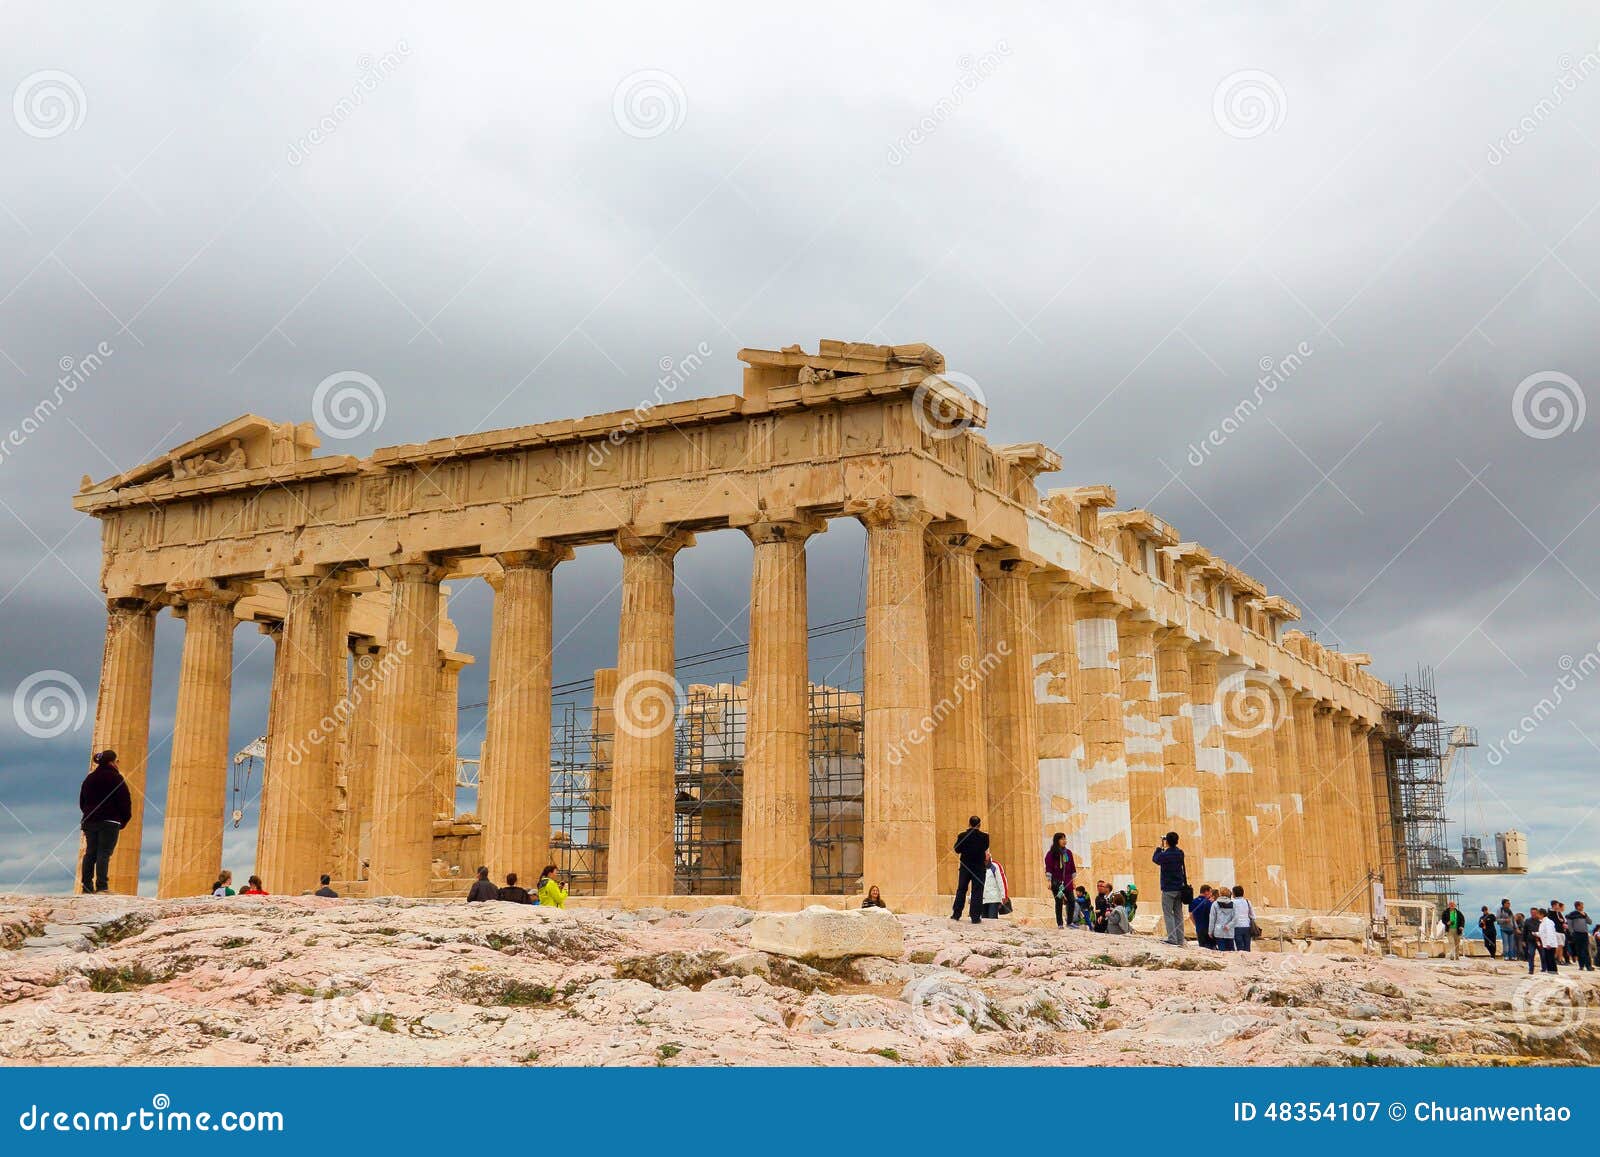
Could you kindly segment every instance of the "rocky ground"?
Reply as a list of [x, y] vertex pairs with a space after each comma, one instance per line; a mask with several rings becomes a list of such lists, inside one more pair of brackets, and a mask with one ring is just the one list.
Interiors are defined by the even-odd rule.
[[795, 960], [750, 949], [750, 912], [729, 906], [686, 912], [558, 911], [536, 907], [282, 898], [166, 901], [111, 897], [0, 897], [0, 1061], [11, 1064], [703, 1065], [1198, 1064], [1265, 1065], [1589, 1064], [1600, 1058], [1596, 973], [1532, 979], [1509, 965], [1294, 953], [1229, 956], [1170, 947], [1148, 936], [1108, 937], [1067, 930], [904, 916], [905, 951], [901, 959]]

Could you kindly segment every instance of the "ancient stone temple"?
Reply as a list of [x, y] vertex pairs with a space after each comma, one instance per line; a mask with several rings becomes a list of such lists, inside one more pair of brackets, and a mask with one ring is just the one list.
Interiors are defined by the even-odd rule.
[[[81, 489], [74, 505], [102, 520], [108, 624], [93, 743], [115, 748], [142, 807], [157, 611], [169, 607], [184, 631], [161, 850], [160, 893], [202, 892], [221, 865], [234, 627], [249, 618], [277, 641], [256, 870], [276, 893], [311, 889], [324, 870], [369, 894], [428, 895], [439, 825], [454, 818], [456, 678], [465, 661], [442, 609], [441, 581], [482, 576], [494, 589], [487, 718], [473, 849], [497, 870], [532, 875], [552, 857], [552, 743], [552, 574], [580, 548], [619, 553], [623, 598], [616, 667], [595, 682], [597, 784], [608, 802], [587, 824], [597, 891], [619, 903], [652, 902], [682, 889], [683, 792], [674, 785], [687, 720], [721, 753], [733, 749], [675, 681], [674, 563], [704, 532], [736, 527], [752, 541], [748, 660], [737, 752], [737, 791], [691, 800], [704, 842], [698, 868], [718, 872], [747, 904], [790, 908], [813, 900], [824, 877], [840, 895], [874, 883], [901, 909], [938, 910], [954, 887], [953, 836], [978, 813], [1019, 899], [1045, 898], [1041, 858], [1051, 832], [1065, 831], [1086, 882], [1102, 878], [1157, 894], [1151, 851], [1167, 830], [1179, 831], [1196, 882], [1240, 883], [1267, 905], [1324, 909], [1349, 904], [1371, 874], [1395, 880], [1399, 822], [1382, 726], [1390, 689], [1366, 670], [1368, 655], [1332, 652], [1292, 628], [1298, 609], [1146, 510], [1117, 511], [1111, 486], [1038, 487], [1062, 460], [1043, 443], [992, 445], [981, 435], [986, 409], [946, 377], [943, 356], [929, 347], [822, 342], [819, 349], [745, 350], [742, 392], [381, 449], [366, 457], [318, 453], [313, 428], [245, 416], [141, 468]], [[864, 681], [849, 703], [858, 792], [833, 872], [816, 869], [815, 691], [808, 682], [807, 542], [837, 518], [865, 524]], [[139, 816], [116, 852], [113, 887], [137, 886]]]

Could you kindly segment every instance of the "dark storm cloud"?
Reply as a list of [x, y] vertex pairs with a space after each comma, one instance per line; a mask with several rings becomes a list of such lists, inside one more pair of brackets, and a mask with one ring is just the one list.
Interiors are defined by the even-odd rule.
[[[331, 453], [634, 405], [651, 394], [660, 361], [711, 349], [677, 397], [737, 391], [736, 349], [831, 337], [932, 342], [988, 396], [993, 441], [1045, 440], [1064, 456], [1059, 484], [1108, 482], [1300, 604], [1321, 639], [1370, 652], [1386, 678], [1431, 662], [1447, 712], [1502, 737], [1600, 637], [1595, 416], [1555, 437], [1529, 437], [1512, 411], [1517, 383], [1543, 370], [1567, 373], [1594, 398], [1600, 235], [1600, 51], [1585, 7], [1414, 6], [1373, 23], [1336, 5], [1252, 5], [1227, 11], [811, 7], [794, 16], [732, 10], [694, 22], [650, 8], [610, 16], [378, 5], [251, 10], [152, 4], [78, 14], [27, 2], [7, 7], [0, 89], [52, 83], [67, 118], [0, 119], [0, 433], [14, 429], [104, 342], [111, 352], [0, 460], [0, 689], [47, 669], [76, 677], [92, 707], [101, 638], [97, 528], [68, 504], [81, 473], [104, 478], [245, 412], [305, 421], [316, 384], [341, 369], [375, 378], [387, 402], [382, 428], [323, 445]], [[1484, 825], [1523, 824], [1544, 879], [1575, 893], [1600, 882], [1591, 770], [1600, 751], [1600, 694], [1583, 684], [1497, 768], [1474, 761]], [[2, 719], [0, 737], [0, 881], [59, 889], [89, 725], [38, 741]], [[588, 550], [557, 573], [558, 680], [583, 677], [615, 648], [617, 560]], [[708, 649], [740, 633], [749, 546], [717, 534], [681, 561], [679, 650]], [[844, 619], [859, 609], [859, 535], [838, 526], [813, 544], [814, 620]], [[262, 730], [271, 647], [241, 630], [232, 727], [236, 747]], [[460, 583], [464, 702], [484, 698], [488, 598]], [[162, 621], [153, 742], [169, 733], [179, 630]], [[236, 869], [249, 860], [251, 818], [228, 843]], [[1298, 362], [1267, 389], [1259, 379], [1294, 353]], [[623, 78], [634, 76], [638, 107], [616, 103]], [[165, 744], [156, 747], [153, 848]]]

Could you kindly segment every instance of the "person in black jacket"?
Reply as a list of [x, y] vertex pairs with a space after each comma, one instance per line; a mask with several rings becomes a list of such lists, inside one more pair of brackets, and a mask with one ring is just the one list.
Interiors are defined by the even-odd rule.
[[969, 818], [969, 826], [955, 840], [954, 849], [959, 858], [958, 882], [953, 905], [951, 919], [959, 921], [964, 901], [970, 892], [970, 919], [973, 924], [981, 923], [984, 886], [987, 874], [987, 855], [990, 845], [990, 836], [981, 830], [981, 818], [975, 815]]
[[534, 902], [532, 897], [528, 891], [517, 884], [518, 877], [516, 873], [507, 873], [505, 886], [498, 889], [496, 898], [501, 901], [524, 904], [530, 904]]
[[469, 891], [467, 902], [485, 902], [499, 899], [499, 888], [490, 880], [489, 869], [485, 866], [480, 866], [477, 870], [475, 881]]
[[81, 829], [84, 836], [84, 854], [81, 867], [82, 891], [86, 894], [108, 891], [109, 862], [122, 829], [131, 821], [132, 804], [130, 791], [116, 764], [116, 753], [108, 748], [94, 756], [94, 767], [85, 778], [80, 788]]

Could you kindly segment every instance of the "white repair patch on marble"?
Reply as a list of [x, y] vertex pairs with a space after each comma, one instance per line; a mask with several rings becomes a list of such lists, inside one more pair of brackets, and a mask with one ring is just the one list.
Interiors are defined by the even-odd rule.
[[1043, 652], [1033, 655], [1034, 673], [1034, 703], [1041, 705], [1059, 704], [1069, 706], [1072, 702], [1071, 694], [1063, 694], [1051, 690], [1052, 682], [1059, 688], [1070, 690], [1070, 679], [1067, 675], [1055, 673], [1047, 669], [1061, 658], [1061, 652]]
[[1035, 513], [1029, 512], [1026, 517], [1029, 550], [1065, 571], [1082, 571], [1082, 546], [1080, 540], [1063, 528]]
[[1233, 857], [1208, 857], [1203, 860], [1203, 874], [1207, 880], [1232, 883], [1235, 870]]
[[1075, 621], [1075, 630], [1079, 667], [1086, 669], [1107, 669], [1120, 667], [1117, 658], [1118, 639], [1116, 619], [1108, 618], [1086, 618]]
[[1269, 880], [1275, 883], [1280, 882], [1282, 875], [1282, 865], [1270, 864], [1266, 866], [1266, 872]]
[[1197, 745], [1201, 744], [1210, 734], [1215, 723], [1215, 708], [1210, 704], [1191, 704], [1191, 717], [1193, 721], [1194, 738]]
[[1253, 774], [1253, 767], [1243, 754], [1235, 750], [1229, 749], [1218, 749], [1223, 751], [1225, 760], [1224, 774]]
[[1252, 836], [1259, 836], [1260, 832], [1260, 825], [1258, 816], [1254, 814], [1246, 814], [1244, 817], [1248, 826]]
[[1196, 753], [1196, 765], [1198, 771], [1216, 775], [1222, 775], [1226, 773], [1224, 749], [1216, 747], [1198, 747]]
[[1109, 781], [1121, 780], [1126, 781], [1128, 770], [1126, 759], [1121, 758], [1110, 760], [1103, 759], [1084, 769], [1084, 778], [1086, 785], [1090, 786]]
[[1200, 819], [1200, 797], [1198, 788], [1190, 787], [1170, 787], [1165, 789], [1165, 805], [1168, 816], [1188, 821], [1198, 823]]
[[1291, 799], [1293, 808], [1295, 814], [1304, 814], [1304, 801], [1302, 795], [1298, 793], [1291, 793], [1289, 798]]

